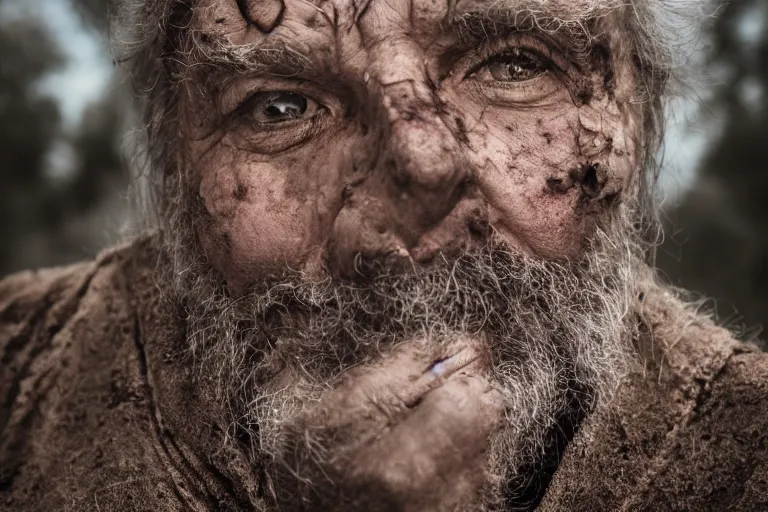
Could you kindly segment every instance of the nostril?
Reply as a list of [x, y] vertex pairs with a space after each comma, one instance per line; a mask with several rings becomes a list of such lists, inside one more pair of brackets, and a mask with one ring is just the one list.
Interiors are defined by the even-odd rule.
[[474, 178], [470, 176], [461, 181], [457, 187], [457, 193], [462, 197], [468, 196], [468, 192], [475, 186]]
[[469, 231], [472, 236], [477, 238], [486, 239], [490, 231], [490, 224], [487, 218], [479, 212], [474, 213], [469, 217], [467, 225]]
[[387, 169], [393, 180], [396, 185], [401, 188], [405, 188], [411, 186], [411, 178], [410, 173], [406, 171], [403, 167], [398, 165], [394, 160], [390, 159], [385, 164], [385, 169]]
[[353, 281], [369, 279], [373, 276], [393, 273], [398, 274], [408, 271], [413, 265], [410, 254], [406, 249], [402, 247], [398, 249], [388, 251], [366, 252], [368, 253], [359, 252], [354, 255], [352, 268], [353, 273], [345, 276]]

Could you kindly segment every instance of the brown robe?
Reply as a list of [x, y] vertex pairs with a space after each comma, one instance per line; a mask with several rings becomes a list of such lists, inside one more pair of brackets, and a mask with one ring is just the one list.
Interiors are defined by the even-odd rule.
[[[164, 298], [152, 279], [160, 254], [150, 238], [105, 252], [96, 261], [63, 268], [20, 273], [0, 282], [0, 511], [95, 511], [260, 510], [263, 480], [234, 443], [224, 443], [214, 402], [192, 383], [189, 365], [183, 353], [184, 323], [176, 309]], [[711, 510], [768, 511], [768, 355], [733, 339], [729, 333], [706, 320], [694, 317], [681, 329], [675, 300], [659, 291], [644, 298], [643, 324], [648, 330], [636, 343], [641, 362], [623, 386], [617, 398], [589, 415], [567, 446], [538, 508], [547, 511], [702, 511]]]

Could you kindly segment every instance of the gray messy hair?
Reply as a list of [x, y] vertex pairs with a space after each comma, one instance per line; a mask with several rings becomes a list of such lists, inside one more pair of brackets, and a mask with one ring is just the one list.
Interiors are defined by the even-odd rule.
[[[179, 172], [179, 103], [181, 87], [190, 63], [204, 52], [190, 27], [198, 0], [110, 0], [111, 38], [115, 59], [129, 76], [143, 116], [143, 129], [138, 132], [136, 166], [143, 185], [137, 190], [140, 202], [139, 209], [153, 227], [167, 217], [169, 212], [184, 202], [184, 181]], [[656, 224], [653, 194], [660, 168], [657, 158], [664, 131], [664, 101], [682, 77], [686, 56], [700, 31], [701, 21], [707, 19], [712, 11], [710, 0], [576, 0], [553, 8], [541, 0], [520, 0], [520, 18], [540, 25], [545, 24], [547, 30], [583, 30], [596, 45], [602, 36], [593, 33], [589, 25], [590, 19], [604, 17], [607, 9], [622, 36], [618, 51], [630, 57], [639, 78], [636, 100], [642, 112], [642, 154], [643, 170], [636, 185], [639, 220], [654, 237]], [[503, 2], [492, 0], [487, 5], [491, 9]]]

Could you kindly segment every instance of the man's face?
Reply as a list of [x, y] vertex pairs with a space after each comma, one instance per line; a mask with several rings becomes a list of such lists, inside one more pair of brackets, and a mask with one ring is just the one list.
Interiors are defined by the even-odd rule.
[[169, 236], [182, 260], [196, 237], [203, 252], [179, 275], [188, 282], [182, 295], [190, 309], [190, 346], [205, 368], [216, 368], [217, 390], [257, 448], [256, 464], [266, 466], [268, 499], [289, 510], [410, 510], [491, 510], [513, 502], [522, 485], [538, 486], [545, 448], [559, 445], [555, 437], [618, 380], [625, 360], [638, 251], [627, 231], [640, 178], [642, 107], [635, 100], [637, 85], [632, 59], [617, 30], [624, 10], [595, 2], [509, 0], [492, 4], [379, 0], [310, 2], [303, 0], [199, 0], [178, 53], [186, 79], [180, 83], [180, 212], [171, 212]]
[[297, 268], [311, 275], [359, 276], [371, 261], [389, 265], [429, 262], [439, 253], [455, 253], [494, 237], [515, 250], [547, 259], [577, 259], [598, 217], [619, 203], [636, 170], [639, 149], [638, 112], [632, 104], [636, 86], [629, 60], [622, 52], [612, 15], [609, 4], [591, 10], [570, 0], [538, 2], [536, 12], [519, 0], [489, 3], [397, 0], [334, 0], [321, 3], [299, 0], [201, 0], [190, 28], [206, 54], [213, 55], [214, 66], [201, 66], [197, 81], [185, 83], [182, 104], [185, 172], [201, 198], [204, 215], [197, 228], [206, 252], [235, 294], [242, 293], [266, 271]]

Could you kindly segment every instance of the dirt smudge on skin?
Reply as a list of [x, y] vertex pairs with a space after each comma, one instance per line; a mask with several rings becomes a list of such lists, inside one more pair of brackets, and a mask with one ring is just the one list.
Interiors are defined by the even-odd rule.
[[553, 177], [547, 177], [546, 182], [547, 190], [553, 193], [558, 194], [564, 194], [574, 186], [573, 180], [569, 178], [563, 178], [551, 176]]
[[231, 253], [232, 249], [232, 240], [231, 235], [229, 231], [223, 231], [220, 236], [220, 242], [223, 249], [226, 253]]
[[621, 187], [614, 185], [609, 185], [608, 173], [606, 167], [594, 161], [572, 171], [568, 174], [575, 184], [579, 185], [581, 192], [576, 208], [577, 213], [584, 215], [590, 215], [599, 214], [614, 207], [621, 200]]
[[551, 176], [547, 178], [545, 191], [550, 194], [563, 195], [578, 186], [580, 194], [576, 204], [576, 211], [580, 214], [594, 214], [602, 212], [613, 207], [620, 198], [620, 190], [609, 190], [608, 183], [608, 174], [604, 166], [596, 162], [589, 162], [569, 171], [566, 176]]
[[607, 180], [602, 168], [599, 163], [590, 163], [573, 170], [568, 174], [572, 181], [580, 185], [583, 197], [589, 199], [593, 199], [599, 196]]
[[469, 140], [467, 132], [467, 128], [465, 123], [463, 119], [459, 116], [455, 116], [456, 130], [456, 137], [458, 142], [463, 145], [469, 145]]
[[233, 196], [236, 200], [240, 201], [244, 201], [247, 197], [248, 189], [244, 184], [239, 184], [233, 192]]

